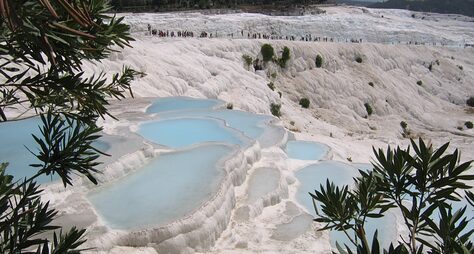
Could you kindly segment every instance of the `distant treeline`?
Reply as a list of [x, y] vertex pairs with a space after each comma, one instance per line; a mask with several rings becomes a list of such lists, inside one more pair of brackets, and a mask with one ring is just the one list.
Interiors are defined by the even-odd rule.
[[329, 0], [288, 0], [282, 1], [260, 0], [110, 0], [111, 4], [115, 10], [119, 11], [124, 10], [146, 10], [161, 11], [176, 10], [199, 9], [234, 8], [244, 6], [268, 6], [289, 6], [304, 5], [319, 4], [327, 2]]
[[474, 16], [474, 0], [389, 0], [385, 2], [375, 3], [369, 7], [376, 8], [385, 8], [402, 9], [406, 9], [416, 11], [430, 12], [443, 13], [447, 13], [460, 14], [468, 16]]

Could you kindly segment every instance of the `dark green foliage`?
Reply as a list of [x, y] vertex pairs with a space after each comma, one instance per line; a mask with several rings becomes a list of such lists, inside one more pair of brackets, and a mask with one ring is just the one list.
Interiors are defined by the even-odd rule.
[[275, 86], [273, 82], [271, 82], [266, 85], [273, 91], [275, 90]]
[[299, 102], [299, 106], [300, 105], [304, 108], [309, 108], [310, 102], [311, 101], [307, 98], [301, 98]]
[[231, 103], [227, 103], [226, 107], [227, 109], [232, 110], [233, 108], [233, 104]]
[[[39, 175], [58, 175], [65, 186], [72, 184], [71, 178], [73, 174], [86, 178], [97, 185], [95, 174], [99, 164], [96, 160], [101, 152], [91, 146], [99, 137], [101, 129], [96, 124], [97, 118], [109, 115], [107, 107], [109, 98], [122, 99], [130, 89], [130, 82], [137, 76], [143, 74], [124, 66], [122, 73], [98, 74], [86, 77], [81, 65], [85, 61], [99, 61], [105, 58], [112, 52], [129, 45], [132, 40], [129, 33], [129, 26], [123, 23], [123, 18], [117, 18], [109, 15], [110, 8], [105, 0], [47, 1], [23, 0], [21, 1], [2, 1], [0, 14], [1, 18], [0, 57], [2, 61], [0, 68], [0, 124], [9, 120], [3, 110], [13, 107], [20, 110], [40, 112], [42, 121], [41, 134], [33, 137], [39, 147], [31, 150], [37, 159], [30, 166], [37, 171], [32, 177], [14, 182], [12, 176], [4, 174], [8, 163], [0, 163], [0, 253], [73, 253], [79, 251], [78, 247], [85, 242], [84, 236], [85, 230], [73, 228], [64, 234], [59, 227], [50, 224], [58, 213], [49, 207], [49, 203], [43, 203], [40, 198], [42, 190], [35, 182]], [[46, 240], [46, 235], [53, 235], [52, 242]]]
[[457, 67], [462, 71], [463, 70], [463, 66], [459, 65]]
[[271, 103], [270, 108], [272, 115], [277, 116], [275, 117], [280, 117], [281, 115], [280, 108], [281, 110], [281, 104], [279, 104]]
[[375, 8], [402, 9], [407, 9], [415, 11], [425, 12], [446, 13], [453, 13], [462, 14], [468, 16], [474, 16], [474, 6], [472, 0], [452, 0], [448, 1], [444, 0], [388, 0], [371, 5], [370, 7]]
[[362, 63], [362, 61], [363, 61], [361, 56], [356, 56], [355, 61], [358, 63]]
[[272, 60], [272, 59], [274, 55], [274, 51], [273, 47], [269, 44], [263, 44], [261, 48], [261, 52], [263, 59], [264, 62], [268, 62], [268, 61]]
[[278, 91], [279, 96], [281, 99], [282, 95], [282, 92], [280, 91]]
[[404, 129], [407, 129], [407, 125], [408, 126], [406, 122], [405, 121], [401, 121], [400, 123], [400, 127], [401, 125], [402, 129], [406, 130]]
[[472, 122], [470, 121], [466, 121], [464, 125], [467, 127], [465, 128], [472, 129], [474, 127]]
[[364, 105], [366, 109], [368, 116], [370, 116], [373, 112], [373, 110], [370, 104], [369, 103], [365, 103]]
[[198, 0], [176, 1], [150, 0], [145, 1], [131, 0], [111, 0], [111, 3], [117, 11], [139, 12], [148, 11], [173, 11], [184, 10], [207, 9], [213, 9], [217, 8], [221, 9], [236, 8], [240, 7], [247, 8], [250, 6], [254, 6], [260, 10], [277, 9], [283, 11], [289, 10], [288, 8], [297, 4], [318, 4], [326, 2], [328, 0], [307, 0], [303, 2], [299, 0], [295, 1], [259, 1], [241, 0], [237, 1], [207, 0]]
[[[393, 150], [389, 146], [386, 151], [374, 149], [375, 159], [373, 163], [373, 171], [359, 171], [360, 176], [355, 178], [354, 188], [349, 189], [347, 185], [337, 187], [328, 181], [317, 190], [310, 194], [315, 204], [315, 209], [318, 216], [315, 220], [324, 224], [323, 230], [330, 229], [342, 231], [348, 236], [358, 253], [425, 253], [428, 249], [428, 253], [473, 253], [474, 249], [473, 244], [468, 240], [474, 231], [465, 230], [471, 219], [464, 216], [466, 207], [454, 211], [450, 204], [463, 198], [461, 190], [470, 190], [472, 186], [468, 184], [474, 177], [469, 171], [472, 161], [459, 163], [459, 150], [446, 154], [449, 142], [436, 149], [428, 146], [420, 139], [418, 144], [411, 140], [411, 147], [404, 150], [397, 148]], [[364, 226], [367, 218], [380, 218], [390, 209], [396, 209], [403, 217], [403, 223], [409, 233], [402, 235], [402, 239], [397, 246], [380, 246], [377, 237], [377, 233], [373, 236], [372, 245], [368, 245], [368, 237], [365, 233]], [[467, 191], [465, 197], [470, 204], [474, 206], [474, 193]], [[352, 253], [352, 248], [338, 246], [339, 253]], [[439, 214], [439, 220], [434, 219], [433, 214]], [[427, 242], [425, 237], [430, 237], [434, 241]], [[316, 203], [320, 204], [321, 210], [317, 208]]]
[[431, 62], [428, 67], [429, 71], [432, 71], [432, 66], [433, 66]]
[[471, 107], [474, 107], [474, 97], [469, 97], [471, 98], [467, 99], [466, 104]]
[[102, 129], [94, 125], [89, 125], [68, 116], [62, 118], [57, 115], [48, 114], [47, 116], [41, 115], [42, 124], [41, 133], [42, 137], [32, 135], [39, 147], [36, 157], [41, 163], [33, 164], [29, 165], [38, 169], [38, 174], [43, 174], [50, 175], [55, 174], [59, 175], [64, 185], [72, 185], [71, 178], [71, 174], [86, 176], [92, 183], [97, 184], [97, 181], [92, 174], [99, 172], [94, 168], [100, 164], [95, 161], [99, 156], [96, 149], [92, 147], [92, 142], [100, 137], [99, 133]]
[[372, 82], [367, 83], [370, 85], [368, 86], [374, 87], [374, 83]]
[[252, 63], [252, 57], [248, 55], [244, 54], [243, 56], [242, 54], [242, 59], [243, 59], [247, 68], [248, 69]]
[[416, 82], [417, 85], [422, 86], [423, 84], [424, 83], [420, 80]]
[[285, 68], [286, 66], [287, 61], [290, 59], [290, 52], [289, 48], [285, 46], [283, 49], [282, 55], [280, 59], [279, 58], [278, 62], [281, 68]]
[[316, 57], [315, 63], [317, 68], [321, 68], [323, 63], [323, 59], [321, 55], [318, 54]]

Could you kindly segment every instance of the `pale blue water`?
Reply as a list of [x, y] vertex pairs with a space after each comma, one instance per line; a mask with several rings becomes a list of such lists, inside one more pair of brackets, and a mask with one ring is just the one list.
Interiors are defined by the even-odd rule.
[[289, 158], [295, 159], [306, 160], [319, 160], [323, 158], [327, 153], [329, 149], [326, 145], [319, 143], [315, 142], [301, 141], [288, 141], [286, 145], [286, 152]]
[[[353, 180], [352, 178], [359, 175], [358, 170], [353, 166], [339, 162], [331, 161], [324, 161], [319, 163], [313, 164], [296, 172], [296, 176], [301, 184], [297, 192], [296, 197], [299, 203], [303, 205], [312, 215], [316, 216], [313, 204], [312, 199], [308, 192], [314, 193], [315, 189], [320, 190], [320, 184], [326, 185], [326, 179], [328, 179], [338, 186], [345, 185], [353, 185]], [[389, 246], [390, 242], [396, 238], [396, 221], [394, 215], [388, 213], [385, 217], [378, 219], [369, 219], [366, 225], [366, 229], [368, 237], [371, 240], [376, 229], [378, 229], [378, 236], [381, 246]], [[345, 244], [352, 247], [352, 245], [343, 232], [331, 231], [330, 234], [331, 246], [336, 247], [336, 240], [342, 247]]]
[[198, 208], [215, 193], [224, 173], [222, 169], [215, 166], [220, 160], [232, 152], [230, 147], [222, 145], [212, 145], [195, 148], [191, 150], [161, 155], [143, 168], [125, 178], [89, 195], [90, 200], [96, 208], [98, 212], [105, 220], [109, 226], [119, 229], [125, 229], [146, 227], [152, 225], [164, 225], [184, 216]]
[[186, 97], [168, 97], [166, 98], [161, 98], [154, 101], [151, 106], [149, 106], [146, 110], [147, 113], [160, 113], [168, 111], [185, 110], [207, 109], [211, 109], [216, 106], [223, 102], [219, 100], [207, 99], [197, 99]]
[[[33, 163], [39, 163], [35, 156], [28, 151], [29, 148], [33, 152], [37, 152], [37, 145], [31, 134], [41, 137], [41, 134], [38, 125], [43, 125], [39, 117], [24, 119], [25, 120], [4, 122], [0, 123], [0, 135], [1, 139], [0, 154], [0, 162], [9, 162], [6, 172], [14, 177], [15, 180], [19, 180], [30, 177], [37, 173], [36, 169], [28, 166]], [[49, 176], [42, 175], [36, 179], [38, 183], [43, 183], [50, 182], [52, 178]], [[53, 176], [53, 180], [57, 179], [57, 176]]]
[[[39, 152], [37, 143], [33, 139], [32, 134], [33, 134], [40, 138], [42, 137], [39, 127], [42, 126], [42, 120], [38, 117], [30, 118], [18, 121], [10, 121], [0, 123], [0, 135], [1, 139], [0, 154], [0, 162], [9, 162], [9, 166], [7, 168], [7, 174], [12, 174], [15, 180], [19, 180], [30, 177], [37, 173], [36, 168], [28, 166], [33, 163], [39, 163], [39, 161], [28, 149], [35, 153]], [[60, 179], [57, 175], [50, 176], [42, 175], [35, 179], [40, 183], [45, 183]], [[104, 152], [106, 152], [110, 147], [108, 143], [99, 140], [94, 143], [94, 147], [95, 147]]]
[[193, 110], [191, 111], [183, 111], [170, 113], [166, 113], [160, 114], [160, 117], [165, 118], [188, 117], [200, 117], [215, 118], [220, 119], [225, 121], [226, 125], [239, 131], [243, 133], [248, 137], [254, 139], [258, 139], [264, 132], [265, 124], [271, 117], [267, 116], [254, 114], [242, 111], [234, 110]]
[[181, 148], [195, 144], [206, 142], [221, 142], [243, 146], [244, 142], [239, 135], [239, 133], [223, 127], [219, 122], [213, 119], [183, 118], [148, 122], [141, 124], [138, 133], [147, 139], [159, 144], [174, 148]]

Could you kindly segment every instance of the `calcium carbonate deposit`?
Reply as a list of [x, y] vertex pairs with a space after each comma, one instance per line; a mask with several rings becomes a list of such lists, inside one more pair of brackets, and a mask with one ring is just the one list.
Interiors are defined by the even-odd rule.
[[[73, 225], [88, 228], [87, 247], [96, 247], [90, 253], [330, 253], [335, 234], [318, 230], [322, 225], [312, 221], [315, 215], [306, 192], [318, 187], [319, 175], [338, 178], [342, 182], [359, 168], [370, 168], [373, 147], [406, 146], [409, 140], [403, 137], [400, 122], [405, 121], [413, 137], [422, 137], [436, 146], [449, 141], [452, 147], [462, 150], [462, 161], [474, 159], [474, 130], [463, 128], [464, 122], [474, 120], [473, 110], [465, 105], [467, 98], [474, 95], [474, 47], [474, 19], [463, 16], [415, 13], [399, 10], [378, 10], [355, 7], [325, 7], [323, 14], [286, 17], [242, 13], [210, 15], [191, 12], [155, 14], [121, 14], [130, 25], [136, 41], [128, 48], [115, 53], [97, 65], [88, 62], [84, 67], [86, 72], [118, 72], [124, 64], [147, 74], [131, 84], [135, 97], [113, 102], [109, 111], [119, 119], [101, 119], [99, 124], [104, 127], [104, 136], [98, 146], [113, 156], [100, 158], [104, 162], [99, 186], [94, 186], [85, 179], [75, 179], [74, 187], [64, 189], [61, 183], [45, 183], [45, 196], [60, 211], [57, 223], [67, 228]], [[243, 55], [262, 59], [260, 48], [265, 43], [271, 44], [279, 58], [284, 47], [290, 49], [290, 58], [284, 69], [274, 63], [265, 64], [262, 69], [244, 63]], [[384, 242], [396, 241], [397, 234], [405, 230], [397, 221], [397, 214], [391, 214], [382, 224]], [[315, 150], [314, 156], [295, 157], [286, 151], [301, 150], [294, 139]], [[193, 37], [162, 37], [152, 35], [152, 30], [172, 32], [184, 31], [193, 33]], [[272, 117], [270, 104], [281, 105], [281, 118]], [[298, 104], [302, 97], [310, 100], [309, 108], [303, 108]], [[314, 62], [318, 54], [324, 59], [320, 69]], [[207, 38], [198, 38], [205, 31]], [[373, 112], [368, 114], [368, 104]]]

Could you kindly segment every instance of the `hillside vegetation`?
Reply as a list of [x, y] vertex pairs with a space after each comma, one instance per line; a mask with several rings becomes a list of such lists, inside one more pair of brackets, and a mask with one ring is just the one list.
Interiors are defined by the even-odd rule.
[[389, 0], [387, 1], [374, 4], [369, 7], [376, 8], [406, 9], [415, 11], [432, 12], [441, 13], [460, 14], [468, 16], [474, 16], [474, 0], [415, 0]]

